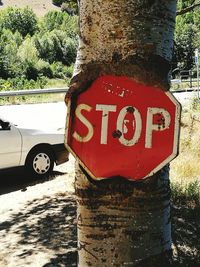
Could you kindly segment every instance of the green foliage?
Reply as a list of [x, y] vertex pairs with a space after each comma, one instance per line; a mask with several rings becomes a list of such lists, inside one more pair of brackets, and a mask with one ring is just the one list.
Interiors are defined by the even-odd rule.
[[53, 62], [55, 63], [51, 64], [51, 68], [53, 75], [53, 77], [58, 78], [62, 78], [60, 79], [67, 78], [71, 78], [73, 73], [73, 63], [71, 66], [67, 67], [66, 66], [61, 63], [63, 62]]
[[[52, 78], [57, 78], [66, 79], [67, 77], [71, 77], [72, 73], [73, 64], [75, 61], [77, 46], [77, 16], [72, 17], [65, 13], [56, 11], [50, 11], [39, 23], [31, 9], [27, 8], [22, 9], [18, 8], [8, 8], [0, 12], [0, 80], [9, 79], [7, 83], [3, 82], [5, 90], [6, 89], [14, 87], [18, 88], [18, 83], [22, 89], [22, 87], [27, 88], [31, 83], [35, 88], [34, 84], [43, 77]], [[26, 81], [31, 80], [30, 84]], [[23, 80], [20, 84], [19, 80]]]
[[60, 61], [64, 64], [68, 65], [72, 64], [75, 60], [76, 56], [77, 45], [75, 41], [67, 36], [66, 33], [60, 30], [54, 30], [50, 32], [47, 32], [43, 35], [40, 33], [34, 36], [34, 40], [35, 46], [36, 47], [39, 54], [39, 57], [49, 62], [49, 63], [53, 63], [55, 61]]
[[[195, 67], [194, 62], [194, 51], [196, 47], [199, 47], [200, 43], [200, 33], [199, 35], [200, 27], [200, 18], [199, 9], [196, 9], [193, 11], [180, 16], [177, 16], [176, 23], [175, 36], [174, 41], [175, 39], [174, 52], [172, 67], [173, 69], [177, 68], [177, 67], [182, 70], [189, 70], [194, 68]], [[192, 1], [187, 0], [189, 1], [183, 0], [185, 1], [178, 1], [178, 10], [189, 6], [192, 2]]]
[[20, 65], [20, 63], [17, 56], [17, 52], [19, 47], [22, 42], [22, 36], [18, 33], [20, 32], [16, 32], [13, 34], [10, 30], [4, 29], [2, 29], [0, 36], [0, 77], [4, 78], [13, 77], [21, 74]]
[[53, 73], [51, 69], [51, 67], [49, 63], [41, 59], [39, 59], [37, 63], [35, 65], [36, 68], [39, 76], [44, 76], [46, 77], [51, 78], [53, 77]]
[[24, 76], [20, 76], [22, 77], [10, 78], [6, 79], [8, 80], [2, 79], [0, 79], [0, 91], [17, 90], [30, 89], [34, 89], [44, 88], [44, 87], [47, 83], [47, 79], [44, 77], [39, 77], [36, 81], [34, 80], [29, 80]]
[[58, 11], [51, 11], [47, 13], [44, 17], [43, 22], [43, 26], [46, 30], [51, 31], [55, 29], [60, 29], [63, 22], [66, 17], [67, 17], [66, 14], [63, 13]]
[[190, 182], [186, 185], [184, 185], [184, 186], [179, 183], [172, 183], [171, 185], [172, 199], [176, 201], [180, 201], [180, 202], [185, 200], [197, 203], [200, 203], [200, 184], [198, 180]]
[[[192, 69], [194, 61], [194, 48], [195, 50], [194, 43], [191, 41], [194, 40], [195, 35], [195, 31], [194, 27], [192, 23], [189, 23], [181, 17], [177, 17], [177, 25], [175, 33], [174, 60], [176, 63], [176, 67], [178, 67], [183, 70], [188, 70]], [[184, 23], [184, 28], [183, 26]]]
[[29, 37], [27, 37], [19, 48], [18, 51], [17, 56], [19, 57], [20, 61], [22, 64], [22, 69], [23, 73], [28, 79], [32, 79], [36, 80], [38, 76], [38, 72], [36, 66], [37, 63], [39, 59], [38, 54], [38, 52], [31, 38]]
[[76, 38], [78, 30], [78, 22], [77, 24], [78, 18], [75, 16], [70, 16], [67, 14], [62, 12], [56, 11], [50, 11], [45, 15], [43, 20], [41, 24], [41, 31], [46, 31], [44, 32], [50, 31], [48, 32], [55, 30], [60, 30], [64, 32], [69, 37], [77, 39]]
[[10, 29], [13, 33], [17, 31], [23, 36], [25, 36], [28, 34], [32, 35], [36, 32], [37, 28], [37, 21], [36, 16], [31, 9], [27, 7], [23, 9], [19, 8], [15, 8], [9, 7], [3, 11], [1, 11], [0, 24], [1, 28]]

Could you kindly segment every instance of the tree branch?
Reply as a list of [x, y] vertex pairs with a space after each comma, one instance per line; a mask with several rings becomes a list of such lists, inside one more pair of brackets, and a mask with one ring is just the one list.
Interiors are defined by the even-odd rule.
[[194, 10], [196, 7], [200, 6], [200, 1], [198, 2], [193, 4], [188, 7], [187, 7], [176, 12], [177, 17], [178, 15], [182, 15]]

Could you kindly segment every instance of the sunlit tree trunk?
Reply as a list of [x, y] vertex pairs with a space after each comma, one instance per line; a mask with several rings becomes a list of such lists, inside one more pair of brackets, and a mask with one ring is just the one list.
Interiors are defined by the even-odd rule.
[[[131, 182], [124, 179], [115, 178], [104, 181], [93, 181], [76, 163], [76, 179], [75, 183], [78, 212], [78, 241], [79, 267], [142, 266], [163, 266], [167, 264], [168, 253], [171, 249], [170, 189], [169, 182], [169, 170], [168, 165], [153, 176], [140, 182]], [[80, 0], [80, 43], [73, 77], [67, 98], [74, 97], [89, 86], [98, 76], [109, 74], [119, 76], [123, 75], [145, 84], [157, 86], [164, 90], [169, 90], [168, 76], [173, 46], [173, 35], [175, 24], [176, 0]]]

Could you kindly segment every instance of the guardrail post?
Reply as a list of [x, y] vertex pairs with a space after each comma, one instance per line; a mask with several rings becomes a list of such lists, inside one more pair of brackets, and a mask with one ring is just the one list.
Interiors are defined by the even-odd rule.
[[190, 88], [192, 88], [192, 72], [193, 71], [189, 70], [189, 76], [190, 84]]

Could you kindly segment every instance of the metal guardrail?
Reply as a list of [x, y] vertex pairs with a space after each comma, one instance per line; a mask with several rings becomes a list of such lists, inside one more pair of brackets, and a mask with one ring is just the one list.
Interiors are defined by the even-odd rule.
[[67, 93], [68, 88], [49, 88], [47, 89], [33, 89], [27, 90], [5, 91], [0, 91], [0, 97], [11, 97], [20, 96], [31, 95], [48, 94]]
[[[27, 90], [5, 91], [0, 91], [0, 97], [14, 97], [21, 96], [32, 95], [49, 94], [66, 93], [68, 89], [69, 88], [49, 88], [47, 89], [31, 89]], [[192, 87], [194, 88], [187, 88], [183, 90], [183, 89], [172, 90], [171, 92], [174, 93], [188, 92], [197, 91], [198, 88], [196, 87]]]

